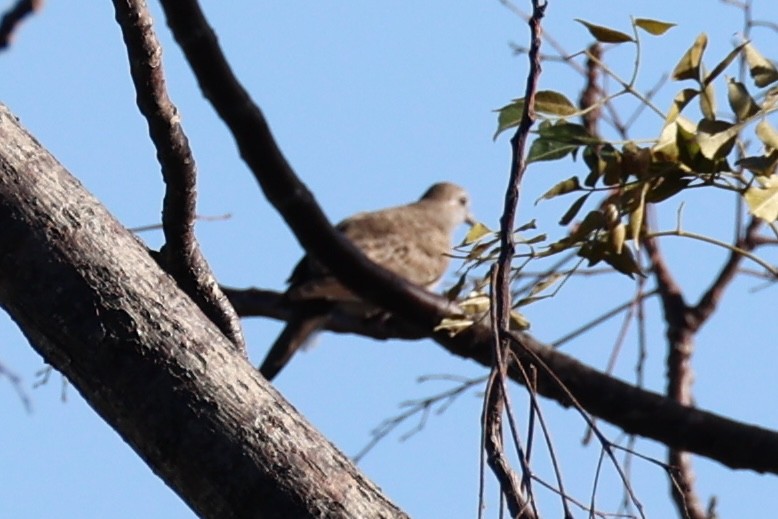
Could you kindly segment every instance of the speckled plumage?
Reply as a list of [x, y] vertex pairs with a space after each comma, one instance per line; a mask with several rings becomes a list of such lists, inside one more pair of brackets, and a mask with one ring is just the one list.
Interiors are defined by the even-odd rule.
[[[465, 221], [471, 221], [468, 196], [462, 187], [446, 182], [431, 186], [420, 199], [413, 203], [372, 212], [359, 213], [339, 223], [336, 227], [373, 261], [416, 284], [431, 289], [435, 287], [448, 267], [453, 232]], [[305, 340], [326, 322], [328, 312], [336, 305], [347, 303], [351, 305], [360, 300], [338, 282], [328, 271], [313, 258], [306, 256], [300, 261], [291, 274], [286, 295], [290, 300], [307, 302], [289, 320], [284, 330], [274, 343], [259, 370], [269, 381], [280, 371]]]

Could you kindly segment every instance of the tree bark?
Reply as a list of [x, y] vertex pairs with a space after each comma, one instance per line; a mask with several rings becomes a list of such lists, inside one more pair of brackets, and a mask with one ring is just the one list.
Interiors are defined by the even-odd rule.
[[333, 446], [310, 425], [267, 383], [152, 259], [145, 247], [101, 206], [19, 123], [4, 105], [0, 105], [0, 306], [13, 317], [32, 345], [53, 367], [62, 372], [95, 410], [198, 515], [205, 517], [401, 517], [405, 516]]

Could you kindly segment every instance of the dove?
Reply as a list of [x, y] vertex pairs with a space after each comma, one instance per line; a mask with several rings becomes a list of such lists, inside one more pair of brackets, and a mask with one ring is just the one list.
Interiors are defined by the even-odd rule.
[[[340, 222], [336, 228], [372, 261], [413, 283], [430, 290], [435, 288], [448, 267], [454, 231], [464, 223], [473, 224], [468, 193], [462, 188], [452, 183], [442, 182], [431, 186], [417, 202], [376, 211], [359, 213]], [[258, 371], [270, 381], [278, 374], [307, 339], [325, 325], [331, 312], [336, 308], [362, 308], [362, 316], [373, 306], [361, 301], [310, 255], [306, 255], [296, 266], [288, 280], [289, 286], [284, 296], [289, 302], [294, 303], [294, 310], [284, 329], [273, 344]]]

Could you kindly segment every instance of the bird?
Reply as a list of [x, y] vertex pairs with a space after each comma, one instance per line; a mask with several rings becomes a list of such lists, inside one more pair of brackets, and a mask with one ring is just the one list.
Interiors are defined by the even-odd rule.
[[[439, 182], [428, 188], [419, 200], [408, 204], [375, 211], [358, 213], [338, 223], [336, 228], [372, 261], [411, 282], [430, 290], [435, 288], [448, 267], [454, 231], [464, 223], [472, 225], [476, 222], [470, 211], [470, 198], [464, 188], [449, 182]], [[333, 275], [312, 256], [306, 255], [298, 263], [287, 281], [289, 285], [283, 297], [288, 302], [293, 304], [293, 311], [286, 325], [269, 350], [258, 371], [268, 380], [272, 380], [285, 366], [300, 347], [326, 324], [330, 314], [336, 309], [361, 309], [360, 315], [367, 315], [371, 307], [339, 282]]]

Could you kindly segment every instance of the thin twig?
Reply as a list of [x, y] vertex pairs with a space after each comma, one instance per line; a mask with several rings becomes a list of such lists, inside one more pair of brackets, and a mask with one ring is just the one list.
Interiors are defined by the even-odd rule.
[[9, 382], [14, 390], [17, 394], [21, 402], [27, 413], [32, 413], [32, 402], [25, 390], [20, 376], [7, 368], [4, 364], [0, 363], [0, 377], [5, 377]]
[[[199, 221], [210, 222], [227, 220], [233, 217], [231, 213], [223, 213], [225, 214], [212, 216], [196, 215], [194, 220]], [[163, 230], [163, 224], [150, 224], [147, 225], [129, 228], [130, 231], [137, 234], [144, 232], [147, 232], [155, 230]]]
[[419, 378], [418, 382], [424, 382], [432, 380], [453, 380], [459, 382], [459, 384], [442, 392], [424, 398], [403, 402], [399, 405], [407, 410], [385, 420], [371, 431], [371, 440], [352, 458], [355, 463], [359, 463], [376, 445], [404, 422], [413, 416], [421, 413], [422, 415], [417, 425], [401, 435], [400, 440], [404, 441], [423, 429], [430, 411], [435, 406], [440, 404], [435, 411], [438, 415], [442, 413], [460, 396], [469, 389], [484, 382], [487, 378], [481, 377], [469, 379], [447, 376], [427, 376]]

